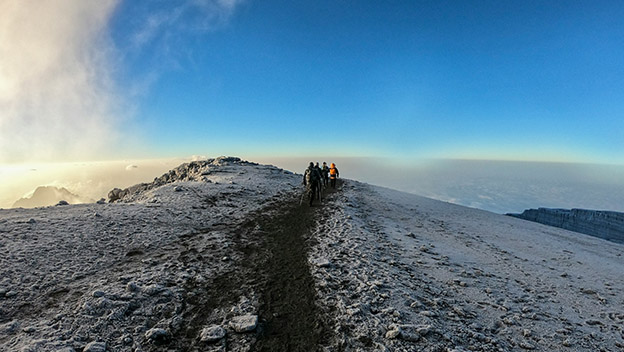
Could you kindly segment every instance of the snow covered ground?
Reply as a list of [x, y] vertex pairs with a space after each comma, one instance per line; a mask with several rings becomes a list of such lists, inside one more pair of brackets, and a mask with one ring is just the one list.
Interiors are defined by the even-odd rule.
[[[171, 335], [187, 333], [188, 321], [193, 320], [191, 286], [203, 284], [232, 269], [237, 260], [233, 245], [236, 230], [251, 214], [282, 194], [299, 188], [301, 178], [289, 172], [273, 167], [219, 159], [196, 171], [198, 181], [174, 182], [128, 198], [129, 203], [98, 204], [61, 206], [30, 209], [10, 209], [0, 211], [0, 247], [3, 254], [0, 258], [0, 351], [78, 351], [91, 343], [106, 342], [109, 351], [137, 351], [154, 349], [152, 342], [167, 338], [150, 338], [149, 329], [162, 329]], [[86, 350], [98, 351], [96, 343]]]
[[347, 180], [341, 193], [320, 220], [317, 235], [319, 243], [310, 253], [321, 304], [337, 319], [333, 327], [341, 349], [349, 350], [410, 351], [516, 351], [529, 350], [552, 351], [614, 351], [624, 348], [622, 329], [624, 325], [624, 282], [621, 272], [624, 267], [623, 246], [592, 237], [475, 209], [455, 205]]
[[[592, 237], [479, 210], [454, 205], [345, 179], [336, 192], [329, 192], [323, 204], [314, 207], [300, 206], [301, 176], [274, 167], [245, 162], [230, 157], [183, 165], [168, 176], [169, 183], [154, 184], [115, 203], [0, 210], [0, 351], [225, 351], [276, 350], [269, 346], [287, 346], [290, 350], [365, 351], [615, 351], [623, 348], [624, 307], [623, 246]], [[316, 341], [314, 345], [281, 345], [271, 340]], [[303, 262], [304, 273], [297, 267], [300, 258]]]

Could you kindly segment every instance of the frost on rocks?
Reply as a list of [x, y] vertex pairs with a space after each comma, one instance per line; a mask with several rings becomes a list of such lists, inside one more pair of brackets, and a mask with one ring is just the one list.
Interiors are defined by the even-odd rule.
[[399, 337], [401, 333], [400, 329], [397, 325], [393, 326], [386, 332], [385, 337], [388, 339], [395, 339]]
[[[166, 292], [166, 290], [162, 285], [154, 284], [155, 285], [150, 285], [144, 288], [143, 291], [146, 295], [152, 296], [160, 294], [164, 292]], [[136, 290], [136, 287], [132, 287], [132, 288]]]
[[169, 332], [167, 330], [160, 328], [153, 328], [148, 330], [145, 334], [145, 338], [155, 343], [160, 344], [166, 343], [169, 340], [170, 336]]
[[204, 342], [214, 342], [219, 340], [225, 337], [226, 333], [226, 330], [221, 326], [216, 325], [214, 326], [207, 327], [203, 329], [200, 335], [200, 340]]
[[106, 348], [107, 346], [105, 342], [95, 342], [95, 341], [86, 345], [83, 351], [84, 352], [106, 352]]
[[126, 290], [130, 292], [136, 292], [140, 290], [140, 287], [134, 282], [128, 282], [128, 284], [126, 286]]
[[[66, 348], [62, 348], [57, 351], [59, 352], [75, 352], [76, 350], [74, 348], [70, 347], [64, 347]], [[82, 351], [84, 352], [84, 350]]]
[[[331, 196], [315, 230], [316, 243], [310, 253], [310, 269], [314, 277], [321, 310], [335, 319], [329, 329], [339, 332], [336, 341], [324, 347], [337, 349], [343, 340], [353, 350], [437, 351], [512, 351], [519, 350], [568, 351], [572, 343], [575, 351], [616, 350], [622, 339], [618, 331], [624, 330], [624, 320], [607, 313], [622, 310], [611, 302], [624, 290], [624, 279], [615, 284], [611, 281], [624, 266], [624, 261], [619, 254], [624, 246], [561, 230], [519, 221], [508, 217], [346, 180], [340, 192]], [[620, 329], [607, 332], [605, 319]], [[331, 266], [319, 266], [325, 260], [331, 262]]]
[[255, 330], [258, 322], [258, 315], [244, 315], [242, 316], [236, 316], [230, 321], [229, 325], [235, 332], [242, 333], [247, 332]]
[[[107, 351], [145, 351], [156, 348], [163, 336], [170, 336], [163, 341], [169, 350], [185, 350], [199, 341], [197, 336], [207, 322], [222, 322], [231, 320], [230, 303], [221, 300], [220, 291], [212, 287], [215, 279], [237, 270], [243, 256], [238, 243], [243, 226], [267, 205], [297, 199], [302, 189], [300, 176], [275, 167], [225, 157], [184, 164], [149, 183], [111, 191], [108, 203], [71, 205], [30, 209], [0, 209], [0, 247], [5, 254], [0, 258], [0, 350], [17, 351], [24, 349], [40, 351], [58, 351], [70, 348], [81, 350], [95, 337], [107, 343]], [[253, 335], [241, 334], [228, 339], [228, 345], [234, 350], [241, 350], [252, 343]], [[216, 303], [218, 307], [204, 319], [191, 319], [203, 306]], [[254, 297], [251, 308], [245, 308], [239, 315], [257, 311], [258, 303]], [[248, 288], [243, 294], [256, 297]]]
[[320, 258], [312, 262], [312, 264], [322, 268], [327, 268], [331, 266], [331, 262], [326, 258]]
[[10, 321], [12, 322], [5, 323], [1, 325], [0, 326], [0, 333], [7, 335], [17, 332], [21, 325], [18, 321]]

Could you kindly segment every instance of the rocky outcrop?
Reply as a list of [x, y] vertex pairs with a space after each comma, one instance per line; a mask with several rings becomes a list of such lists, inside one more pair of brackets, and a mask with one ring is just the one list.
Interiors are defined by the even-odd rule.
[[507, 215], [552, 226], [561, 228], [601, 238], [618, 243], [624, 243], [624, 213], [609, 211], [603, 211], [579, 209], [561, 209], [539, 208], [537, 209], [528, 209], [520, 214], [507, 214]]
[[258, 165], [255, 163], [244, 161], [236, 157], [222, 157], [200, 161], [196, 161], [185, 163], [174, 169], [173, 169], [159, 177], [155, 178], [153, 182], [149, 183], [142, 183], [123, 189], [115, 188], [108, 193], [108, 201], [111, 202], [122, 200], [127, 196], [134, 195], [159, 187], [166, 184], [178, 181], [207, 181], [206, 176], [210, 175], [215, 172], [223, 173], [228, 171], [222, 167], [230, 165]]

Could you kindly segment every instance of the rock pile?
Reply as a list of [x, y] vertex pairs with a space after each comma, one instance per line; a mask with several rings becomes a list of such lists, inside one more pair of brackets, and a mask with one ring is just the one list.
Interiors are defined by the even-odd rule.
[[245, 165], [258, 165], [255, 163], [248, 162], [236, 157], [219, 157], [214, 159], [209, 159], [202, 161], [194, 161], [189, 163], [185, 163], [159, 177], [155, 178], [153, 182], [134, 185], [125, 189], [115, 188], [108, 193], [108, 201], [112, 203], [123, 199], [129, 196], [136, 195], [161, 186], [170, 183], [181, 181], [199, 181], [210, 182], [207, 176], [217, 171], [223, 173], [224, 171], [223, 166]]

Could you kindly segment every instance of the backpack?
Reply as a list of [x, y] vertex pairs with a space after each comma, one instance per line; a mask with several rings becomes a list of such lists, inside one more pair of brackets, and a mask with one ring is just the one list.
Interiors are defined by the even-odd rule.
[[305, 178], [306, 184], [311, 184], [318, 181], [318, 172], [314, 169], [310, 169], [310, 168], [306, 170], [305, 174]]

